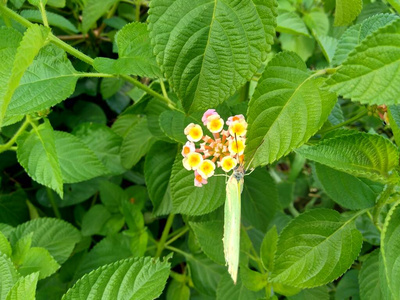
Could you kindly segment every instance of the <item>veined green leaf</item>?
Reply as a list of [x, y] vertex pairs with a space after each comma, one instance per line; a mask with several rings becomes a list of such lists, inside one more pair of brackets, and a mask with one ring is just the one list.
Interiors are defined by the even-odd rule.
[[289, 296], [287, 300], [329, 300], [330, 298], [329, 292], [327, 286], [320, 286], [322, 287], [318, 287], [310, 289], [305, 289], [303, 290], [299, 293], [293, 296]]
[[167, 290], [166, 299], [169, 300], [190, 300], [190, 288], [184, 283], [186, 282], [182, 282], [173, 279], [170, 283]]
[[161, 293], [169, 276], [170, 270], [170, 263], [166, 260], [162, 262], [157, 259], [149, 257], [142, 257], [140, 258], [134, 258], [123, 260], [110, 264], [101, 267], [82, 277], [62, 298], [64, 300], [71, 300], [102, 299], [106, 300], [121, 299], [127, 299], [144, 300], [157, 298]]
[[260, 257], [264, 266], [268, 271], [272, 271], [274, 266], [274, 257], [276, 252], [278, 239], [278, 234], [275, 224], [267, 233], [264, 238], [261, 245], [260, 252]]
[[334, 25], [337, 26], [344, 26], [348, 25], [358, 16], [361, 11], [363, 5], [363, 1], [361, 0], [336, 0], [335, 20]]
[[313, 54], [315, 49], [315, 39], [301, 35], [295, 35], [283, 33], [279, 35], [279, 40], [281, 44], [282, 50], [295, 52], [296, 54], [300, 56], [303, 61], [307, 61]]
[[11, 73], [8, 80], [7, 89], [4, 95], [0, 95], [0, 127], [1, 127], [9, 104], [13, 95], [21, 80], [26, 70], [31, 64], [41, 48], [43, 47], [50, 32], [50, 29], [35, 24], [28, 28], [25, 33], [22, 39], [15, 55], [14, 61]]
[[41, 4], [45, 6], [47, 4], [47, 0], [28, 0], [28, 2], [32, 5], [39, 7]]
[[366, 300], [383, 300], [384, 298], [381, 291], [379, 273], [379, 250], [377, 249], [369, 255], [367, 259], [363, 263], [359, 274], [360, 294], [361, 299]]
[[301, 35], [310, 36], [308, 31], [306, 25], [300, 16], [295, 12], [284, 12], [286, 13], [279, 14], [277, 18], [277, 24], [276, 31], [284, 33], [297, 34]]
[[26, 276], [35, 272], [39, 272], [39, 279], [43, 279], [51, 275], [57, 271], [61, 267], [57, 262], [51, 255], [47, 249], [39, 247], [31, 247], [27, 252], [23, 259], [22, 263], [19, 267], [18, 270], [21, 275]]
[[6, 236], [0, 231], [0, 254], [4, 254], [9, 257], [11, 256], [12, 251], [11, 246]]
[[340, 280], [337, 286], [335, 296], [335, 300], [348, 299], [360, 299], [358, 278], [359, 270], [354, 269], [350, 269], [352, 270], [347, 271], [344, 275]]
[[[49, 25], [52, 26], [62, 29], [65, 31], [70, 32], [77, 33], [79, 32], [77, 28], [67, 19], [60, 15], [50, 12], [46, 11], [46, 13], [48, 20]], [[20, 12], [20, 15], [29, 20], [35, 22], [42, 22], [42, 18], [41, 14], [39, 10], [24, 10]]]
[[291, 286], [303, 288], [309, 288], [323, 285], [334, 280], [340, 276], [349, 268], [360, 252], [362, 244], [362, 234], [356, 229], [353, 218], [348, 220], [343, 219], [339, 213], [333, 210], [325, 209], [315, 209], [302, 214], [293, 220], [282, 232], [278, 241], [277, 251], [275, 255], [274, 266], [272, 277], [273, 282], [279, 282]]
[[397, 179], [398, 177], [394, 170], [399, 164], [399, 155], [396, 146], [387, 139], [381, 136], [358, 132], [350, 132], [353, 134], [343, 135], [323, 140], [319, 143], [313, 146], [305, 146], [298, 150], [299, 153], [309, 159], [340, 171], [346, 172], [358, 177], [362, 177], [381, 182], [386, 183]]
[[4, 254], [0, 253], [0, 300], [5, 300], [7, 296], [7, 295], [10, 290], [20, 277], [20, 276], [12, 262], [9, 257], [8, 257]]
[[150, 40], [146, 24], [134, 22], [126, 25], [117, 33], [116, 40], [119, 58], [116, 60], [105, 58], [96, 58], [94, 61], [94, 66], [99, 72], [144, 76], [152, 78], [162, 77], [162, 73], [157, 64], [155, 56], [153, 54], [153, 49], [150, 43]]
[[6, 298], [6, 300], [33, 300], [35, 299], [36, 289], [37, 282], [39, 278], [38, 277], [39, 273], [34, 273], [30, 275], [25, 277], [21, 277], [10, 290]]
[[229, 275], [223, 275], [218, 285], [216, 299], [219, 300], [240, 300], [261, 299], [265, 295], [265, 291], [254, 292], [249, 290], [244, 286], [242, 281], [240, 277], [238, 278], [238, 282], [234, 285]]
[[399, 103], [398, 96], [400, 89], [400, 74], [398, 70], [400, 67], [400, 18], [389, 25], [378, 30], [364, 39], [361, 43], [347, 59], [339, 70], [326, 82], [331, 91], [336, 92], [342, 96], [362, 103], [382, 105], [381, 104], [391, 105]]
[[247, 135], [247, 145], [245, 151], [245, 157], [248, 164], [252, 161], [251, 166], [265, 165], [273, 162], [305, 143], [311, 136], [315, 134], [327, 119], [336, 101], [336, 95], [319, 89], [324, 81], [322, 78], [314, 79], [311, 73], [299, 56], [291, 52], [282, 52], [270, 61], [261, 78], [249, 104], [248, 115], [249, 128]]
[[44, 123], [32, 129], [30, 133], [26, 132], [19, 136], [17, 140], [18, 147], [17, 152], [17, 157], [20, 164], [22, 165], [29, 176], [39, 183], [44, 185], [54, 190], [63, 198], [63, 178], [55, 142], [55, 135], [49, 121], [46, 119]]
[[240, 0], [229, 1], [223, 0], [200, 0], [193, 3], [185, 0], [155, 0], [150, 3], [149, 22], [150, 35], [158, 62], [176, 92], [181, 99], [184, 107], [188, 111], [202, 110], [216, 106], [225, 100], [247, 81], [252, 77], [265, 59], [273, 40], [275, 23], [276, 9], [275, 0]]
[[85, 6], [83, 10], [82, 17], [82, 31], [83, 33], [87, 33], [91, 27], [95, 24], [98, 19], [109, 10], [112, 6], [113, 5], [119, 1], [117, 0], [104, 0], [100, 1], [96, 0], [88, 0], [86, 1], [85, 2]]

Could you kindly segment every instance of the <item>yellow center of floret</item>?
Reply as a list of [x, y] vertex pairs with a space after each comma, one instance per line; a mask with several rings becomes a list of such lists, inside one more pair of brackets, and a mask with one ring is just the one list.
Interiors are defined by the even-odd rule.
[[190, 147], [184, 146], [184, 147], [183, 151], [185, 155], [189, 154], [191, 152]]
[[222, 119], [218, 117], [219, 118], [214, 118], [209, 121], [207, 125], [207, 127], [212, 133], [216, 133], [221, 131], [223, 128], [223, 126], [224, 124]]
[[198, 141], [202, 138], [203, 134], [202, 128], [198, 125], [194, 125], [190, 130], [188, 135], [190, 136], [193, 141]]
[[188, 155], [188, 163], [191, 168], [196, 168], [202, 161], [202, 156], [198, 153], [193, 153]]
[[204, 160], [202, 164], [199, 166], [198, 170], [197, 170], [200, 175], [207, 178], [213, 175], [214, 173], [215, 168], [215, 164], [209, 160]]
[[235, 123], [231, 125], [230, 129], [230, 133], [234, 136], [236, 134], [238, 136], [242, 136], [246, 132], [246, 128], [244, 124], [239, 122], [235, 122]]
[[242, 154], [245, 146], [243, 141], [239, 139], [233, 139], [229, 144], [229, 150], [231, 153]]
[[221, 161], [221, 166], [224, 171], [227, 172], [231, 171], [237, 164], [237, 160], [229, 156], [225, 156]]

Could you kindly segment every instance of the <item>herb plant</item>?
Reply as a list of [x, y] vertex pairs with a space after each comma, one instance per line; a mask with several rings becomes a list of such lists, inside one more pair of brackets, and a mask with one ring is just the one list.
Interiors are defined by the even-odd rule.
[[219, 299], [308, 299], [400, 300], [400, 199], [399, 195], [400, 89], [400, 0], [0, 0], [0, 300], [23, 299]]

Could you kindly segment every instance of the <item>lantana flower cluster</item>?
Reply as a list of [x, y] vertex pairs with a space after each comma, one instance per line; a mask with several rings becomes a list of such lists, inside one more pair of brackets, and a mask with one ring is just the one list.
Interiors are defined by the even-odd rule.
[[188, 140], [182, 149], [183, 165], [187, 170], [193, 170], [195, 175], [194, 185], [200, 187], [208, 182], [207, 179], [215, 174], [216, 167], [220, 167], [225, 172], [229, 172], [234, 169], [237, 165], [243, 163], [243, 155], [245, 147], [247, 127], [247, 123], [243, 115], [237, 115], [229, 117], [226, 123], [228, 130], [224, 130], [225, 122], [214, 109], [209, 109], [204, 114], [202, 118], [203, 123], [211, 133], [211, 136], [204, 134], [201, 126], [197, 124], [191, 123], [185, 128], [184, 132]]

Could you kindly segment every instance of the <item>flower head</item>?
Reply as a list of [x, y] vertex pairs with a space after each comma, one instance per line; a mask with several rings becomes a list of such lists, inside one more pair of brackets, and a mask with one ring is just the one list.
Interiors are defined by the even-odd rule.
[[184, 133], [189, 141], [196, 142], [200, 141], [200, 140], [203, 136], [203, 131], [200, 125], [192, 123], [191, 123], [185, 128]]
[[183, 159], [183, 163], [184, 167], [188, 170], [195, 170], [202, 164], [203, 160], [203, 158], [201, 154], [200, 153], [192, 152], [191, 152]]
[[215, 167], [216, 169], [215, 163], [210, 160], [206, 159], [208, 160], [204, 160], [201, 164], [197, 169], [198, 174], [199, 174], [204, 178], [208, 178], [214, 175]]
[[230, 117], [227, 122], [227, 123], [229, 126], [228, 130], [231, 135], [234, 136], [241, 137], [245, 136], [247, 129], [247, 123], [244, 118], [243, 115], [239, 115], [231, 117]]
[[214, 110], [216, 109], [209, 109], [203, 114], [202, 121], [205, 126], [207, 126], [208, 121], [208, 117], [215, 115], [218, 116], [220, 115]]

